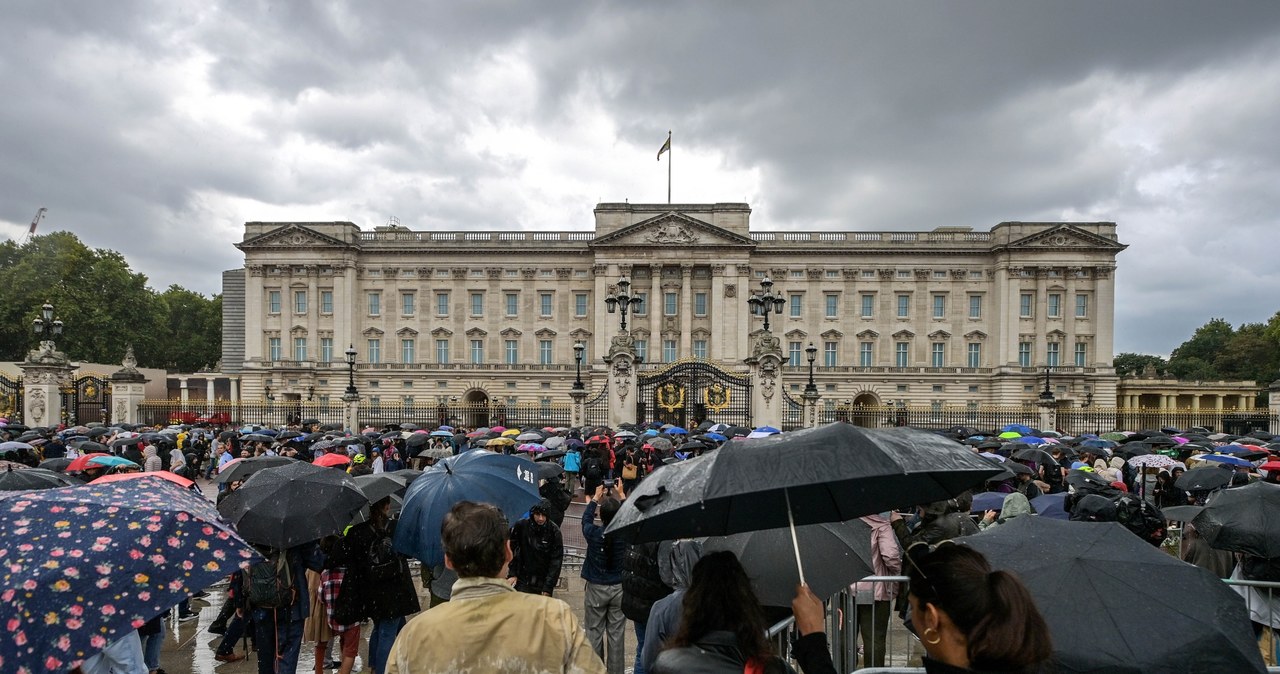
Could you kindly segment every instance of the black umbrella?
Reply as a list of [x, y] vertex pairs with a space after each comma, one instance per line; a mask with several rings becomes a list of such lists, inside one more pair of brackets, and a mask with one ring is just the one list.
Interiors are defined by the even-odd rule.
[[1189, 491], [1207, 491], [1217, 489], [1224, 486], [1230, 482], [1234, 471], [1214, 466], [1208, 466], [1200, 468], [1196, 468], [1183, 473], [1175, 482], [1176, 487]]
[[318, 424], [320, 423], [318, 419], [314, 418], [310, 418], [299, 421], [302, 426], [308, 426]]
[[1244, 600], [1210, 571], [1185, 563], [1149, 545], [1116, 523], [1067, 522], [1043, 517], [1020, 517], [992, 530], [959, 540], [983, 553], [995, 568], [1014, 571], [1028, 587], [1052, 633], [1054, 666], [1058, 672], [1263, 672], [1264, 668]]
[[110, 448], [117, 448], [140, 444], [145, 440], [139, 436], [133, 436], [135, 437], [118, 438], [110, 443]]
[[25, 491], [55, 488], [76, 485], [80, 483], [65, 475], [54, 471], [40, 468], [30, 468], [19, 470], [10, 469], [0, 472], [0, 492], [17, 491]]
[[57, 472], [64, 472], [68, 465], [75, 459], [62, 457], [44, 460], [39, 465], [40, 468]]
[[1195, 528], [1212, 547], [1267, 558], [1280, 557], [1280, 486], [1263, 482], [1254, 482], [1245, 486], [1233, 488], [1217, 493], [1193, 521]]
[[[819, 597], [831, 596], [854, 581], [874, 574], [871, 561], [871, 528], [858, 518], [845, 522], [824, 523], [795, 527], [796, 541], [802, 556], [823, 562], [812, 566], [804, 580]], [[774, 529], [707, 538], [703, 545], [703, 554], [724, 550], [733, 552], [747, 571], [760, 603], [766, 606], [790, 606], [799, 578], [793, 554], [790, 528]]]
[[1013, 453], [1011, 458], [1026, 461], [1030, 461], [1035, 463], [1039, 466], [1056, 466], [1057, 462], [1049, 453], [1042, 449], [1036, 448], [1026, 448]]
[[432, 436], [426, 433], [413, 433], [406, 439], [405, 444], [406, 448], [418, 448], [427, 445]]
[[294, 459], [281, 456], [265, 455], [261, 456], [236, 460], [223, 468], [213, 480], [217, 483], [226, 483], [245, 480], [254, 473], [265, 469], [282, 466], [298, 462]]
[[537, 462], [535, 465], [535, 474], [539, 480], [548, 480], [556, 478], [564, 474], [564, 468], [560, 465], [554, 462]]
[[393, 471], [389, 474], [403, 476], [407, 484], [410, 484], [419, 477], [424, 474], [425, 471], [411, 468], [406, 468], [395, 471]]
[[1067, 472], [1066, 480], [1069, 485], [1083, 491], [1094, 493], [1102, 490], [1115, 489], [1110, 482], [1095, 472], [1091, 471], [1076, 469]]
[[275, 439], [279, 441], [285, 441], [301, 437], [305, 434], [297, 431], [288, 430], [280, 433]]
[[240, 439], [244, 442], [262, 442], [269, 443], [274, 442], [275, 438], [269, 435], [258, 433], [253, 433], [244, 436]]
[[1176, 521], [1189, 522], [1193, 520], [1204, 510], [1204, 506], [1190, 505], [1181, 505], [1162, 508], [1161, 512], [1166, 519]]
[[111, 453], [111, 449], [107, 446], [100, 443], [88, 440], [69, 443], [82, 454], [99, 452], [102, 453]]
[[316, 540], [345, 528], [368, 499], [350, 476], [343, 472], [302, 462], [293, 462], [289, 465], [259, 470], [247, 479], [241, 488], [225, 497], [217, 509], [233, 523], [242, 537], [252, 543], [283, 549]]
[[418, 458], [430, 458], [443, 459], [454, 455], [451, 448], [447, 447], [430, 447], [423, 450], [414, 455]]
[[567, 450], [561, 449], [555, 449], [546, 451], [534, 457], [534, 462], [544, 462], [553, 461], [567, 454]]
[[843, 423], [833, 424], [751, 440], [728, 442], [725, 449], [661, 469], [642, 482], [625, 502], [608, 529], [633, 540], [646, 541], [735, 533], [850, 519], [895, 508], [948, 499], [1000, 471], [959, 443], [930, 432], [910, 428], [866, 429]]
[[385, 472], [381, 473], [358, 476], [353, 479], [370, 503], [375, 503], [394, 494], [403, 495], [410, 481], [406, 476]]
[[1016, 461], [1011, 460], [1004, 462], [1004, 468], [1015, 475], [1019, 474], [1034, 475], [1034, 473], [1030, 467]]

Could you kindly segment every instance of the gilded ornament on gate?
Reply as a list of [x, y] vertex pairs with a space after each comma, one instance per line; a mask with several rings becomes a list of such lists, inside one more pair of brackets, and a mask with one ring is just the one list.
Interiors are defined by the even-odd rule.
[[727, 386], [720, 384], [713, 384], [704, 391], [704, 402], [707, 408], [716, 413], [721, 412], [730, 405], [731, 392]]
[[82, 389], [82, 395], [86, 398], [93, 399], [97, 397], [98, 390], [93, 382], [87, 382]]
[[669, 382], [659, 387], [656, 392], [657, 402], [660, 407], [669, 412], [673, 412], [684, 407], [685, 397], [686, 390], [684, 386]]

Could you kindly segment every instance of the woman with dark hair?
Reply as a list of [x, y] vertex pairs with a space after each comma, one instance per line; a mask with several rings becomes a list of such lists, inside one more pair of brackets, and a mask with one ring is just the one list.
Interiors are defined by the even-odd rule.
[[793, 672], [773, 651], [765, 635], [766, 625], [764, 615], [746, 572], [732, 552], [722, 551], [705, 555], [694, 565], [691, 581], [682, 601], [680, 628], [667, 642], [666, 648], [657, 658], [654, 667], [655, 674], [694, 673], [735, 673], [750, 672], [765, 674]]
[[[974, 549], [947, 541], [935, 547], [920, 543], [909, 548], [904, 558], [910, 580], [909, 593], [912, 623], [927, 653], [923, 659], [926, 673], [951, 674], [992, 672], [1033, 673], [1051, 656], [1052, 645], [1049, 630], [1029, 591], [1013, 573], [992, 570], [985, 557]], [[823, 602], [802, 585], [793, 604], [800, 637], [794, 654], [806, 674], [835, 673], [825, 644]]]

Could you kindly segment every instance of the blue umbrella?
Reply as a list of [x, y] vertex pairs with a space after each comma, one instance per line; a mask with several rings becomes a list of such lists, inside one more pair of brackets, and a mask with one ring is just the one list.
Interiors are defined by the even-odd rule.
[[1045, 440], [1039, 437], [1035, 436], [1026, 436], [1018, 438], [1014, 442], [1019, 442], [1030, 445], [1034, 445], [1045, 444]]
[[1194, 457], [1203, 460], [1214, 461], [1240, 467], [1253, 467], [1252, 463], [1244, 459], [1226, 454], [1207, 454]]
[[999, 492], [985, 492], [974, 495], [971, 508], [971, 512], [984, 512], [990, 510], [998, 511], [1002, 510], [1003, 504], [1008, 494]]
[[1065, 509], [1065, 500], [1068, 494], [1067, 492], [1056, 493], [1043, 495], [1031, 500], [1031, 504], [1038, 516], [1062, 520], [1069, 520], [1069, 514]]
[[1025, 436], [1029, 435], [1033, 435], [1037, 432], [1033, 428], [1019, 424], [1011, 424], [1006, 426], [1001, 429], [1001, 433], [1008, 432], [1016, 432]]
[[452, 426], [448, 425], [442, 425], [438, 426], [437, 430], [448, 431], [453, 431], [454, 429]]
[[763, 426], [755, 428], [753, 432], [761, 433], [776, 434], [781, 433], [781, 430], [770, 426]]
[[134, 462], [119, 456], [110, 455], [110, 456], [91, 457], [88, 462], [96, 465], [110, 467], [130, 467], [139, 468], [140, 466]]
[[434, 437], [438, 437], [451, 438], [454, 434], [450, 431], [441, 429], [430, 432], [430, 436]]
[[727, 441], [727, 437], [721, 434], [712, 432], [708, 432], [703, 436], [709, 439], [714, 440], [719, 442], [723, 442]]
[[444, 517], [455, 504], [461, 501], [485, 502], [499, 507], [511, 523], [516, 522], [519, 516], [541, 500], [534, 464], [516, 456], [496, 454], [482, 450], [472, 450], [440, 461], [425, 472], [409, 486], [394, 540], [394, 546], [397, 551], [417, 558], [425, 564], [432, 565], [443, 563], [444, 553], [440, 532]]
[[673, 427], [666, 429], [665, 433], [674, 435], [679, 434], [687, 435], [688, 431], [684, 428], [678, 427], [673, 426]]
[[202, 496], [163, 480], [139, 480], [0, 495], [0, 514], [7, 525], [0, 530], [0, 612], [7, 630], [0, 642], [0, 658], [4, 671], [65, 672], [148, 620], [166, 612], [189, 594], [261, 559]]
[[1081, 448], [1082, 447], [1097, 449], [1105, 449], [1109, 450], [1118, 446], [1116, 442], [1108, 440], [1098, 439], [1091, 439], [1080, 443]]

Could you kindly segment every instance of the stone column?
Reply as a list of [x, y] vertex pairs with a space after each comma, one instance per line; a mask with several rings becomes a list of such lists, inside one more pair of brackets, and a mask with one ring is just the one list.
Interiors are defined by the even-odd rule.
[[359, 395], [354, 395], [346, 394], [341, 397], [344, 405], [345, 428], [353, 433], [358, 433], [360, 429], [358, 423]]
[[608, 354], [603, 358], [608, 366], [609, 405], [608, 412], [608, 425], [615, 428], [624, 423], [636, 423], [636, 392], [634, 339], [627, 331], [612, 337]]
[[205, 400], [206, 414], [212, 414], [215, 394], [215, 380], [212, 374], [206, 380], [206, 396]]
[[233, 402], [240, 402], [240, 387], [239, 389], [240, 380], [240, 376], [230, 376], [230, 400]]
[[585, 423], [585, 400], [588, 393], [585, 389], [571, 389], [569, 394], [572, 400], [571, 409], [571, 426], [577, 428], [582, 427]]
[[679, 312], [680, 337], [678, 358], [686, 358], [692, 356], [691, 337], [693, 312], [692, 297], [693, 293], [692, 284], [692, 275], [693, 267], [689, 264], [682, 264], [680, 268], [681, 272], [680, 305]]
[[1058, 404], [1056, 400], [1050, 401], [1041, 401], [1036, 403], [1040, 408], [1040, 430], [1052, 430], [1056, 428], [1056, 413]]
[[1280, 433], [1280, 378], [1269, 385], [1269, 399], [1268, 408], [1270, 420], [1270, 432], [1275, 433]]
[[17, 365], [23, 372], [23, 397], [24, 401], [23, 420], [24, 424], [31, 427], [48, 426], [57, 426], [62, 421], [61, 396], [60, 387], [70, 382], [72, 369], [69, 360], [65, 354], [57, 350], [54, 342], [50, 340], [41, 341], [38, 348], [29, 352], [26, 361]]
[[769, 332], [762, 331], [753, 336], [751, 354], [745, 361], [748, 366], [752, 382], [752, 421], [755, 426], [768, 425], [780, 429], [782, 422], [782, 384], [780, 375], [783, 352], [778, 338]]
[[180, 399], [182, 403], [187, 403], [189, 400], [188, 378], [184, 377], [179, 377]]
[[110, 422], [115, 423], [140, 423], [139, 406], [145, 399], [145, 386], [148, 381], [145, 376], [136, 369], [136, 362], [131, 344], [127, 346], [121, 368], [110, 376], [111, 386], [112, 409], [110, 413]]
[[815, 391], [812, 392], [806, 391], [801, 396], [804, 402], [804, 417], [803, 424], [805, 427], [812, 428], [818, 426], [818, 416], [817, 412], [819, 399], [821, 398], [820, 394]]

